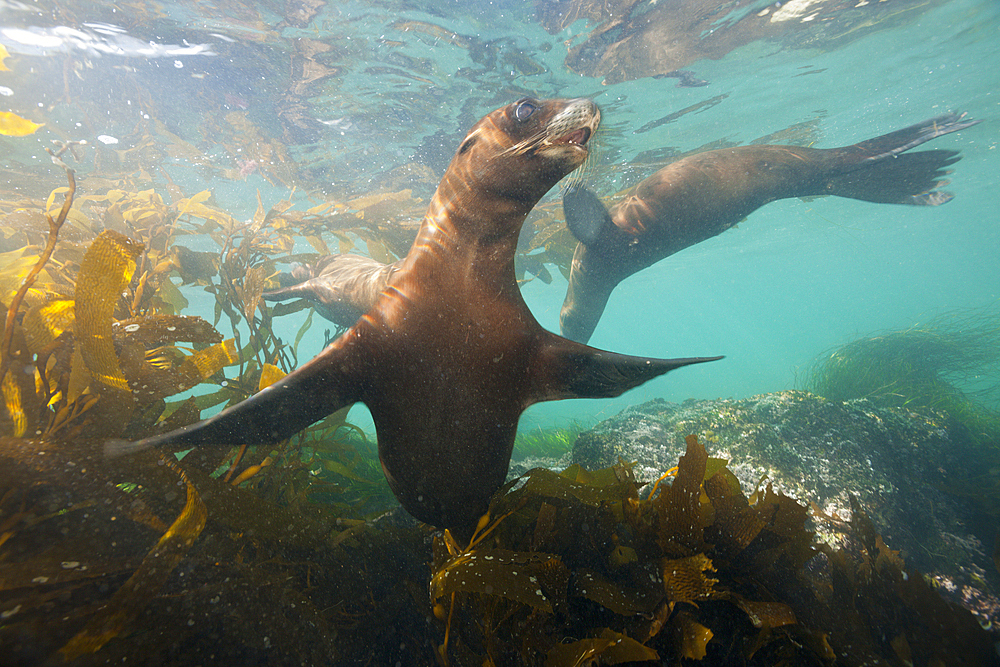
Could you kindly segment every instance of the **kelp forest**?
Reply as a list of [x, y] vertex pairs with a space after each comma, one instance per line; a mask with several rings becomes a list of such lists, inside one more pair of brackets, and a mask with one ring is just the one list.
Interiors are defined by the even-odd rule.
[[[443, 77], [431, 60], [409, 57], [383, 35], [372, 48], [395, 49], [391, 67], [364, 69], [363, 82], [386, 73], [409, 82], [445, 77], [470, 90], [448, 91], [452, 105], [400, 85], [377, 95], [340, 91], [345, 108], [365, 97], [367, 112], [340, 119], [321, 109], [346, 64], [368, 66], [361, 40], [299, 35], [271, 53], [287, 26], [307, 27], [326, 2], [284, 3], [278, 29], [234, 2], [231, 20], [245, 30], [245, 43], [216, 39], [230, 54], [174, 80], [176, 65], [145, 59], [149, 81], [136, 77], [138, 58], [104, 68], [105, 85], [128, 104], [109, 105], [89, 82], [94, 62], [71, 54], [36, 62], [52, 69], [43, 78], [0, 45], [0, 71], [56, 100], [23, 113], [0, 112], [0, 134], [11, 159], [0, 166], [0, 395], [0, 666], [215, 665], [581, 666], [594, 664], [751, 666], [988, 665], [998, 661], [993, 638], [968, 611], [946, 601], [883, 540], [858, 504], [847, 520], [811, 510], [762, 481], [743, 489], [728, 462], [691, 434], [678, 464], [657, 481], [638, 481], [629, 460], [601, 470], [535, 468], [501, 487], [468, 544], [413, 519], [399, 507], [383, 477], [375, 440], [340, 410], [276, 446], [148, 450], [113, 458], [104, 452], [109, 441], [143, 439], [195, 423], [264, 389], [304, 363], [342, 331], [301, 300], [271, 304], [263, 296], [294, 268], [333, 253], [355, 252], [388, 264], [406, 255], [457, 139], [428, 130], [411, 161], [370, 176], [357, 151], [326, 140], [392, 112], [423, 119], [446, 108], [448, 124], [467, 129], [483, 111], [530, 93], [556, 97], [560, 85], [494, 84], [497, 68], [525, 77], [547, 69], [502, 40], [486, 42], [422, 21], [393, 18], [392, 29], [421, 45], [450, 44], [475, 64]], [[652, 142], [630, 162], [619, 159], [624, 139], [712, 108], [730, 95], [716, 92], [633, 129], [613, 115], [620, 100], [602, 98], [602, 152], [583, 168], [621, 190], [684, 154], [737, 145], [735, 137], [708, 138], [692, 151]], [[553, 281], [552, 269], [567, 277], [576, 243], [566, 227], [558, 198], [547, 198], [530, 214], [515, 260], [518, 281]], [[525, 455], [559, 456], [585, 426], [520, 434], [518, 446]], [[811, 111], [794, 124], [751, 143], [813, 143], [825, 111]], [[412, 126], [400, 121], [391, 135], [357, 132], [380, 157]], [[137, 22], [159, 20], [159, 5], [125, 2]], [[814, 539], [819, 522], [843, 537], [837, 549]], [[606, 71], [610, 81], [647, 75], [642, 73]], [[45, 125], [47, 153], [33, 135]], [[346, 22], [324, 18], [339, 32]]]
[[[301, 212], [287, 200], [259, 208], [245, 223], [218, 207], [208, 191], [188, 196], [129, 187], [81, 188], [67, 162], [86, 147], [68, 142], [50, 154], [67, 179], [44, 200], [2, 201], [3, 397], [0, 492], [0, 649], [9, 665], [188, 664], [331, 664], [476, 665], [691, 664], [740, 665], [988, 664], [996, 656], [991, 639], [968, 612], [945, 602], [882, 541], [860, 507], [840, 528], [847, 546], [839, 551], [814, 543], [809, 510], [767, 486], [744, 491], [723, 459], [713, 458], [692, 435], [679, 465], [653, 485], [637, 483], [627, 462], [600, 471], [535, 469], [501, 489], [468, 545], [413, 521], [398, 509], [381, 477], [373, 444], [339, 412], [272, 448], [145, 452], [107, 459], [102, 448], [109, 439], [136, 439], [180, 427], [251, 395], [302, 363], [297, 347], [311, 319], [289, 341], [274, 331], [277, 317], [303, 304], [267, 306], [260, 296], [287, 262], [310, 259], [293, 251], [302, 237], [320, 254], [334, 238], [343, 252], [359, 242], [388, 261], [405, 251], [410, 227], [380, 225], [388, 210], [409, 216], [421, 203], [399, 195], [321, 203]], [[214, 298], [213, 321], [186, 313], [192, 287]], [[194, 236], [212, 240], [214, 251], [194, 251], [182, 242]]]

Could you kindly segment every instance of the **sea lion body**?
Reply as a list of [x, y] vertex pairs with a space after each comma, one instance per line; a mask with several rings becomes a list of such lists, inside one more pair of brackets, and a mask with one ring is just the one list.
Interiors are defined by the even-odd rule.
[[561, 331], [565, 337], [582, 342], [589, 340], [613, 289], [625, 278], [685, 248], [722, 233], [760, 207], [778, 199], [819, 195], [833, 195], [874, 202], [932, 206], [950, 201], [951, 195], [933, 189], [942, 184], [945, 168], [959, 159], [955, 151], [943, 150], [903, 153], [935, 137], [966, 128], [979, 121], [963, 121], [964, 116], [948, 114], [851, 146], [829, 149], [774, 145], [748, 146], [698, 153], [664, 167], [624, 194], [608, 211], [592, 193], [582, 188], [568, 191], [563, 198], [567, 224], [580, 241], [575, 250], [567, 294], [560, 316]]
[[304, 299], [310, 302], [317, 312], [326, 319], [343, 328], [351, 327], [360, 316], [372, 307], [386, 287], [390, 278], [398, 269], [401, 262], [385, 264], [374, 259], [352, 254], [338, 254], [321, 257], [314, 265], [298, 265], [283, 281], [289, 283], [278, 289], [263, 292], [262, 297], [269, 301], [283, 301], [293, 299]]
[[534, 402], [572, 397], [610, 397], [680, 366], [711, 360], [706, 358], [663, 360], [632, 357], [596, 350], [543, 330], [528, 310], [517, 287], [514, 265], [518, 234], [529, 211], [550, 188], [585, 160], [587, 142], [599, 123], [600, 113], [590, 100], [523, 100], [492, 112], [475, 125], [460, 146], [431, 201], [415, 243], [371, 309], [314, 359], [249, 399], [191, 427], [135, 443], [109, 443], [108, 452], [117, 453], [161, 445], [180, 448], [201, 444], [268, 444], [285, 438], [342, 407], [361, 400], [370, 408], [377, 431], [379, 454], [388, 482], [404, 508], [418, 519], [468, 535], [505, 478], [520, 413]]

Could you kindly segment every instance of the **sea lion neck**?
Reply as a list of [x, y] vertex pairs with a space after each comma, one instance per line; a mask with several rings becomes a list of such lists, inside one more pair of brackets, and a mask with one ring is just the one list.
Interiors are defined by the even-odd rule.
[[588, 154], [586, 145], [600, 123], [600, 114], [595, 104], [587, 99], [559, 100], [539, 100], [525, 98], [489, 114], [472, 128], [457, 150], [431, 201], [411, 253], [404, 262], [403, 271], [414, 270], [425, 263], [431, 273], [445, 266], [457, 269], [467, 277], [466, 282], [478, 281], [486, 288], [505, 293], [516, 290], [513, 265], [519, 232], [528, 214], [546, 192], [582, 163]]

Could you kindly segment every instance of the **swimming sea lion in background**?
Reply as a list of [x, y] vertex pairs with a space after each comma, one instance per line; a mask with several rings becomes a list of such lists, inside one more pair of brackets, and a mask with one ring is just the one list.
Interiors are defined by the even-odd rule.
[[262, 297], [269, 301], [281, 301], [298, 298], [307, 299], [321, 316], [343, 328], [351, 327], [365, 312], [371, 308], [387, 285], [389, 279], [398, 269], [402, 260], [389, 264], [385, 264], [374, 259], [352, 254], [338, 254], [321, 257], [314, 265], [297, 265], [285, 280], [299, 281], [279, 289], [263, 292]]
[[505, 479], [520, 413], [538, 401], [583, 397], [612, 397], [676, 368], [713, 359], [697, 358], [667, 360], [633, 357], [600, 351], [547, 332], [534, 319], [519, 291], [513, 266], [519, 231], [530, 210], [551, 187], [585, 161], [588, 142], [601, 120], [596, 104], [586, 99], [540, 101], [524, 99], [488, 114], [474, 126], [460, 146], [434, 194], [415, 242], [373, 307], [317, 357], [249, 399], [193, 426], [133, 443], [107, 443], [109, 455], [162, 445], [178, 448], [211, 443], [263, 445], [280, 441], [344, 406], [360, 401], [369, 407], [377, 430], [379, 454], [388, 483], [404, 508], [417, 519], [468, 535]]
[[952, 194], [933, 190], [944, 183], [945, 168], [960, 159], [956, 151], [943, 150], [903, 153], [936, 137], [970, 127], [980, 121], [964, 120], [965, 114], [946, 114], [889, 134], [843, 148], [821, 149], [779, 145], [746, 146], [698, 153], [664, 167], [627, 192], [609, 211], [593, 193], [582, 187], [568, 189], [562, 201], [567, 225], [578, 241], [572, 262], [568, 288], [560, 316], [561, 333], [566, 337], [586, 344], [596, 327], [613, 289], [624, 279], [670, 255], [723, 232], [760, 207], [777, 199], [818, 195], [832, 195], [880, 203], [936, 206], [951, 200]]

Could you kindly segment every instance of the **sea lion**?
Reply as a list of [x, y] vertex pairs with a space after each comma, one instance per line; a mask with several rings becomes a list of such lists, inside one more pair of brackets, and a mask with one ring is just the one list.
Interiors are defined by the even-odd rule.
[[211, 443], [263, 445], [282, 440], [341, 407], [361, 401], [369, 407], [377, 430], [379, 455], [388, 483], [404, 508], [419, 520], [468, 536], [506, 476], [520, 412], [535, 402], [577, 397], [611, 397], [676, 368], [717, 358], [655, 359], [624, 356], [587, 347], [541, 329], [522, 299], [515, 277], [514, 260], [519, 231], [529, 211], [550, 188], [585, 161], [588, 142], [601, 120], [597, 107], [588, 99], [542, 101], [526, 98], [494, 111], [478, 122], [461, 143], [431, 201], [414, 244], [371, 309], [311, 361], [249, 399], [193, 426], [134, 443], [108, 443], [109, 455], [162, 445], [178, 448]]
[[613, 289], [625, 278], [685, 248], [722, 233], [761, 206], [778, 199], [818, 195], [832, 195], [873, 202], [933, 206], [948, 202], [953, 195], [933, 189], [944, 184], [945, 168], [960, 159], [956, 150], [935, 150], [912, 153], [906, 151], [936, 137], [970, 127], [980, 121], [964, 120], [965, 114], [946, 114], [852, 146], [828, 149], [775, 145], [746, 146], [698, 153], [668, 165], [629, 190], [608, 210], [592, 192], [582, 187], [571, 188], [564, 194], [563, 205], [567, 225], [579, 242], [573, 257], [567, 292], [560, 315], [560, 330], [566, 338], [585, 343], [590, 339]]
[[297, 265], [284, 281], [291, 283], [276, 290], [263, 292], [262, 297], [269, 301], [281, 301], [299, 298], [308, 300], [320, 315], [342, 328], [350, 327], [368, 310], [372, 307], [388, 283], [389, 279], [398, 269], [403, 260], [388, 264], [367, 257], [351, 254], [338, 254], [321, 257], [314, 265]]

